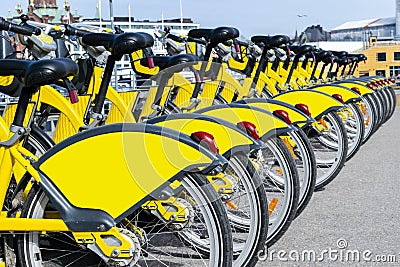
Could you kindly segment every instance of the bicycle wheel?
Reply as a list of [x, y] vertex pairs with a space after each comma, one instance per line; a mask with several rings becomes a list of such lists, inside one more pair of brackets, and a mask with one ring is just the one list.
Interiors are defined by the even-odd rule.
[[272, 138], [263, 143], [267, 146], [261, 150], [251, 159], [263, 181], [263, 184], [266, 191], [269, 202], [269, 224], [267, 242], [267, 246], [270, 246], [280, 239], [287, 230], [296, 215], [299, 198], [300, 189], [298, 176], [294, 161], [283, 141], [278, 138]]
[[[141, 209], [122, 220], [117, 226], [123, 234], [131, 238], [136, 248], [133, 258], [135, 262], [131, 262], [130, 266], [138, 265], [145, 266], [232, 266], [232, 238], [228, 220], [223, 206], [214, 190], [204, 177], [194, 174], [186, 174], [181, 182], [181, 190], [174, 196], [176, 200], [175, 204], [184, 205], [188, 216], [185, 224], [180, 227], [172, 222], [164, 222], [147, 210]], [[20, 266], [109, 266], [100, 257], [85, 246], [77, 245], [69, 232], [26, 232], [17, 236], [17, 246]], [[48, 198], [38, 185], [34, 185], [27, 198], [21, 213], [21, 218], [45, 218], [48, 212], [54, 211]], [[206, 255], [197, 250], [199, 244], [207, 251]], [[140, 229], [143, 235], [139, 237], [135, 229]], [[188, 238], [191, 242], [187, 243], [183, 238]]]
[[316, 180], [317, 169], [316, 164], [315, 156], [310, 143], [307, 137], [301, 128], [296, 130], [288, 133], [290, 138], [294, 144], [294, 148], [289, 144], [287, 144], [295, 163], [299, 179], [300, 185], [299, 201], [297, 207], [296, 218], [303, 211], [310, 201], [314, 191]]
[[317, 176], [315, 189], [320, 189], [330, 183], [338, 174], [343, 167], [346, 160], [348, 145], [348, 140], [344, 125], [341, 119], [335, 112], [331, 111], [322, 117], [321, 126], [324, 129], [316, 135], [309, 136], [310, 143], [315, 154], [317, 167]]
[[346, 106], [351, 110], [344, 113], [346, 117], [343, 122], [345, 127], [348, 139], [348, 150], [346, 160], [350, 159], [356, 154], [360, 147], [361, 147], [364, 135], [365, 127], [363, 116], [361, 111], [358, 105], [354, 103], [351, 103]]
[[390, 111], [390, 100], [387, 95], [384, 88], [383, 88], [379, 90], [380, 99], [381, 99], [383, 106], [384, 113], [383, 114], [382, 124], [384, 124], [388, 118]]
[[31, 129], [30, 133], [27, 138], [25, 138], [23, 145], [23, 147], [27, 149], [32, 153], [38, 157], [42, 155], [52, 147], [55, 145], [54, 141], [42, 130], [36, 126], [32, 126]]
[[392, 86], [388, 86], [387, 89], [387, 91], [391, 98], [391, 104], [392, 102], [391, 110], [389, 116], [390, 119], [393, 115], [395, 111], [397, 103], [396, 94]]
[[267, 237], [268, 225], [268, 204], [266, 193], [261, 180], [253, 166], [249, 161], [246, 155], [237, 153], [233, 155], [228, 162], [228, 166], [223, 173], [211, 178], [211, 182], [216, 184], [214, 188], [219, 184], [224, 184], [224, 181], [230, 181], [233, 186], [232, 191], [227, 194], [222, 192], [218, 192], [224, 204], [232, 230], [234, 260], [233, 265], [238, 267], [245, 266], [254, 266], [258, 260], [257, 256], [258, 252], [264, 248]]
[[382, 100], [380, 95], [378, 91], [374, 91], [374, 94], [371, 95], [374, 102], [376, 106], [377, 114], [377, 124], [375, 128], [375, 131], [377, 131], [382, 124], [384, 117], [384, 113], [383, 100]]
[[365, 131], [364, 130], [363, 144], [373, 135], [377, 118], [377, 114], [375, 110], [374, 109], [374, 104], [373, 104], [370, 96], [367, 95], [362, 97], [362, 101], [361, 105], [363, 106], [363, 112], [362, 110], [363, 115]]
[[388, 104], [387, 108], [387, 112], [385, 120], [382, 122], [384, 123], [388, 121], [391, 117], [392, 116], [395, 109], [395, 101], [393, 98], [393, 96], [390, 88], [389, 87], [385, 87], [382, 91]]

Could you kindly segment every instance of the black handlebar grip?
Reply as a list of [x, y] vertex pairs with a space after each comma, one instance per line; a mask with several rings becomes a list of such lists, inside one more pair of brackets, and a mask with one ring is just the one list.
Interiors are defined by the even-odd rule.
[[203, 40], [203, 39], [191, 37], [189, 36], [187, 39], [187, 41], [192, 42], [198, 43], [203, 45], [207, 45], [207, 41]]
[[68, 36], [73, 36], [82, 37], [87, 34], [92, 33], [90, 32], [85, 30], [81, 30], [73, 27], [67, 24], [63, 26], [65, 26], [65, 29], [64, 34]]
[[183, 38], [169, 33], [167, 36], [167, 38], [168, 38], [176, 42], [181, 42], [179, 43], [185, 42], [185, 39]]
[[32, 35], [39, 35], [41, 34], [41, 30], [38, 28], [30, 25], [24, 24], [26, 25], [19, 25], [12, 23], [10, 23], [4, 20], [0, 20], [0, 29], [2, 30], [11, 31], [19, 34], [31, 36]]

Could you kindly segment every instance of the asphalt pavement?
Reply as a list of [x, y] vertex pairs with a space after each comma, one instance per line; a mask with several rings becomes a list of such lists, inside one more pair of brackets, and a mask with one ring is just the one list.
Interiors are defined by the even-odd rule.
[[400, 266], [400, 108], [398, 107], [392, 118], [380, 128], [349, 162], [345, 166], [335, 180], [322, 191], [316, 192], [304, 212], [293, 222], [283, 238], [270, 248], [266, 260], [258, 262], [257, 266], [346, 266], [350, 265], [365, 266]]

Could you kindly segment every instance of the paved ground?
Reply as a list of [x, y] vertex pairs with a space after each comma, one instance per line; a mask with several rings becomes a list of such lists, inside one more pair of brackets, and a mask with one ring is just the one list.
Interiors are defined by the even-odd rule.
[[294, 221], [284, 237], [269, 249], [269, 259], [256, 266], [294, 266], [335, 265], [339, 266], [352, 265], [368, 266], [372, 265], [387, 266], [390, 262], [397, 261], [389, 265], [400, 266], [400, 107], [393, 116], [360, 150], [354, 158], [349, 161], [336, 179], [322, 191], [315, 193], [309, 205], [296, 221]]

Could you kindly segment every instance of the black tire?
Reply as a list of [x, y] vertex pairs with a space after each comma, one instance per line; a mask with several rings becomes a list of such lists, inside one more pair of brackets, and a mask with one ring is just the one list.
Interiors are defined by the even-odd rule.
[[[258, 260], [258, 253], [264, 249], [267, 238], [268, 230], [268, 202], [266, 192], [260, 176], [254, 166], [246, 155], [240, 154], [235, 154], [232, 160], [234, 163], [236, 160], [236, 164], [244, 166], [245, 169], [248, 175], [244, 175], [240, 178], [242, 186], [247, 186], [253, 199], [254, 210], [251, 215], [259, 219], [255, 223], [258, 225], [251, 225], [249, 230], [249, 236], [253, 240], [247, 240], [245, 246], [245, 250], [241, 251], [240, 255], [238, 256], [234, 254], [234, 259], [233, 266], [248, 266], [250, 267], [255, 266]], [[228, 218], [231, 224], [233, 239], [235, 240], [235, 223], [234, 225], [228, 211]], [[239, 225], [239, 232], [241, 227], [240, 225]], [[235, 248], [235, 241], [234, 245]]]
[[365, 129], [364, 121], [362, 112], [358, 105], [354, 103], [351, 103], [347, 105], [353, 114], [351, 121], [345, 124], [345, 129], [347, 130], [348, 142], [348, 151], [346, 159], [347, 161], [351, 159], [358, 151], [362, 145]]
[[387, 91], [391, 98], [391, 104], [392, 102], [391, 110], [389, 114], [389, 120], [393, 115], [394, 113], [396, 108], [397, 102], [396, 94], [392, 86], [388, 86], [387, 89]]
[[[82, 258], [79, 253], [84, 248], [74, 245], [75, 240], [70, 238], [68, 233], [52, 233], [41, 234], [36, 232], [25, 232], [17, 235], [17, 245], [19, 266], [26, 267], [42, 266], [42, 258], [47, 264], [43, 266], [102, 266], [102, 261], [96, 254], [85, 248], [84, 251], [89, 256]], [[232, 266], [232, 239], [230, 226], [223, 205], [215, 191], [205, 177], [194, 174], [189, 174], [182, 180], [182, 184], [201, 199], [207, 201], [201, 201], [200, 208], [208, 212], [201, 216], [207, 221], [212, 222], [212, 228], [207, 228], [209, 236], [212, 236], [212, 246], [216, 249], [211, 254], [209, 266], [221, 266], [228, 267]], [[42, 218], [45, 210], [51, 209], [51, 204], [43, 191], [39, 186], [35, 184], [29, 193], [21, 213], [21, 218]], [[46, 250], [46, 246], [53, 248], [58, 243], [62, 250]], [[61, 253], [66, 253], [67, 257], [53, 257], [56, 252]], [[171, 242], [167, 244], [172, 244], [172, 240], [164, 238], [158, 242]], [[49, 235], [54, 235], [58, 239], [52, 238], [48, 238]], [[34, 244], [44, 246], [42, 250]], [[185, 262], [190, 265], [191, 258]], [[40, 243], [39, 239], [44, 239], [44, 242]], [[71, 254], [69, 248], [75, 252]], [[66, 240], [72, 244], [67, 244]], [[45, 261], [50, 258], [50, 262]], [[71, 263], [72, 261], [73, 265], [67, 265]]]
[[374, 123], [374, 128], [372, 134], [373, 135], [377, 130], [380, 126], [380, 112], [379, 101], [375, 95], [375, 93], [370, 94], [366, 95], [366, 98], [372, 106], [375, 118]]
[[389, 87], [385, 87], [383, 90], [383, 94], [384, 94], [386, 99], [388, 103], [388, 108], [387, 106], [388, 111], [387, 112], [386, 117], [383, 123], [385, 123], [390, 119], [394, 112], [395, 108], [395, 99], [393, 99], [393, 96], [390, 88]]
[[32, 126], [31, 129], [30, 133], [27, 138], [25, 138], [23, 145], [23, 147], [29, 150], [29, 151], [37, 156], [39, 156], [48, 150], [55, 145], [55, 142], [41, 129], [36, 126]]
[[[283, 203], [281, 207], [278, 211], [276, 209], [270, 213], [268, 233], [266, 244], [270, 246], [279, 240], [287, 230], [294, 219], [296, 215], [299, 197], [300, 187], [299, 180], [295, 164], [291, 155], [288, 149], [281, 139], [273, 137], [265, 141], [266, 148], [262, 149], [258, 152], [262, 154], [263, 159], [268, 158], [268, 162], [273, 161], [273, 168], [270, 164], [266, 168], [260, 167], [258, 170], [263, 181], [263, 184], [267, 194], [268, 200], [271, 201], [276, 195], [277, 199], [281, 195], [279, 202]], [[272, 169], [276, 167], [282, 171], [282, 176], [277, 177], [272, 174]], [[265, 162], [258, 157], [256, 162]]]
[[[310, 136], [309, 139], [315, 154], [317, 166], [317, 179], [315, 189], [319, 190], [334, 180], [343, 167], [346, 161], [348, 145], [348, 140], [345, 128], [341, 119], [335, 112], [332, 111], [324, 115], [324, 120], [331, 125], [329, 132], [321, 136]], [[324, 137], [332, 139], [332, 147], [325, 141]], [[329, 158], [327, 161], [325, 158], [327, 151], [329, 148]]]
[[362, 97], [362, 102], [365, 107], [366, 114], [364, 115], [363, 113], [364, 123], [364, 128], [365, 130], [363, 140], [363, 144], [366, 143], [373, 134], [375, 130], [376, 120], [377, 113], [375, 109], [375, 105], [371, 97], [372, 96], [366, 95]]
[[[295, 135], [292, 138], [295, 142], [299, 150], [298, 155], [296, 152], [298, 159], [295, 159], [296, 169], [298, 170], [298, 174], [300, 182], [300, 189], [299, 200], [296, 215], [296, 219], [306, 207], [310, 201], [314, 192], [316, 182], [317, 172], [316, 161], [314, 152], [308, 138], [302, 129], [299, 129], [291, 134]], [[301, 167], [308, 170], [303, 173], [299, 172], [300, 165], [304, 165]], [[302, 162], [298, 162], [299, 159]], [[303, 174], [303, 178], [301, 177]]]
[[373, 95], [373, 97], [375, 101], [377, 108], [378, 114], [378, 118], [377, 122], [378, 124], [375, 130], [375, 132], [379, 129], [382, 124], [385, 114], [384, 104], [380, 94], [379, 91], [375, 91]]

